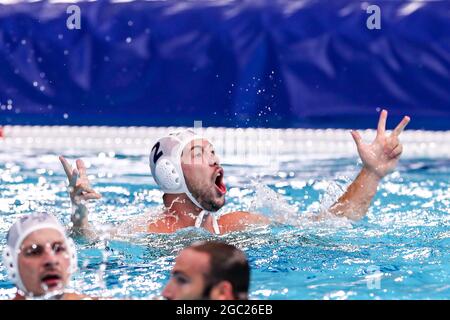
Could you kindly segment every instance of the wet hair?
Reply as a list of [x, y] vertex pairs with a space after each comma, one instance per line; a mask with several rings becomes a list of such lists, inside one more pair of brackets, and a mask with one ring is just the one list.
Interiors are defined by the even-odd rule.
[[194, 244], [188, 248], [198, 252], [202, 252], [208, 254], [210, 258], [210, 265], [209, 272], [206, 276], [206, 284], [203, 296], [208, 298], [213, 287], [222, 281], [227, 281], [231, 283], [234, 297], [236, 299], [244, 300], [248, 299], [248, 295], [250, 278], [250, 267], [246, 255], [239, 249], [234, 246], [218, 241], [209, 241]]

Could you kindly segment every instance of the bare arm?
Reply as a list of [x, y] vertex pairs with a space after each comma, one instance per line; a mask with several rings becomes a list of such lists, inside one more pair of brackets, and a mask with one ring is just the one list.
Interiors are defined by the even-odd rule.
[[360, 135], [357, 131], [352, 131], [352, 136], [357, 146], [358, 152], [363, 163], [363, 167], [359, 174], [343, 195], [339, 198], [337, 202], [330, 207], [329, 212], [338, 216], [344, 216], [353, 220], [357, 220], [363, 217], [366, 213], [377, 190], [379, 182], [385, 176], [395, 168], [397, 164], [403, 149], [402, 145], [399, 141], [398, 137], [409, 122], [410, 118], [405, 116], [393, 131], [391, 135], [387, 136], [385, 131], [387, 115], [387, 111], [383, 110], [380, 115], [376, 138], [371, 144], [364, 144]]
[[330, 207], [328, 211], [329, 212], [337, 216], [344, 216], [353, 220], [357, 220], [364, 216], [370, 206], [371, 202], [377, 191], [377, 188], [381, 178], [367, 169], [363, 168], [344, 194], [339, 198], [337, 202]]
[[85, 166], [82, 160], [76, 160], [77, 169], [72, 169], [72, 167], [66, 159], [62, 156], [59, 157], [69, 181], [69, 193], [71, 201], [72, 210], [71, 219], [72, 224], [71, 233], [88, 237], [95, 237], [95, 233], [92, 226], [89, 224], [88, 215], [87, 201], [93, 199], [100, 199], [101, 195], [93, 190], [90, 185], [87, 175]]

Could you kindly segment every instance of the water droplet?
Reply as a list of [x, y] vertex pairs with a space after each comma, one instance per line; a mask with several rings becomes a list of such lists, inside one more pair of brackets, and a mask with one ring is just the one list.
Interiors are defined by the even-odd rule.
[[13, 101], [10, 99], [8, 99], [7, 102], [8, 105], [12, 105]]
[[69, 53], [69, 51], [68, 50], [64, 50], [64, 55], [68, 55]]
[[25, 39], [23, 39], [22, 41], [21, 39], [21, 44], [24, 45], [27, 43]]
[[128, 26], [133, 26], [133, 21], [128, 21]]
[[37, 87], [38, 86], [38, 82], [34, 81], [33, 84], [34, 87]]
[[64, 113], [63, 116], [64, 119], [68, 119], [69, 115], [66, 113]]
[[63, 35], [62, 34], [58, 34], [58, 38], [59, 40], [63, 39]]
[[131, 43], [132, 40], [131, 37], [127, 37], [126, 40], [127, 43]]

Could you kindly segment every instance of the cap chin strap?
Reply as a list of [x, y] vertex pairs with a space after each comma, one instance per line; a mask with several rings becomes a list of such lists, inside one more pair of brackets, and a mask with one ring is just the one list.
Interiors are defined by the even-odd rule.
[[202, 210], [198, 215], [196, 218], [195, 222], [195, 226], [196, 228], [200, 228], [203, 222], [205, 216], [209, 215], [210, 213], [213, 220], [213, 229], [215, 234], [220, 234], [220, 231], [218, 223], [217, 218], [214, 214], [208, 211], [204, 210]]
[[213, 222], [213, 228], [215, 234], [220, 234], [220, 230], [218, 224], [217, 218], [215, 214], [205, 209], [197, 200], [188, 189], [187, 184], [185, 180], [183, 170], [181, 164], [181, 155], [184, 148], [187, 144], [196, 139], [204, 139], [199, 136], [194, 136], [184, 141], [180, 141], [180, 146], [178, 151], [176, 154], [176, 159], [178, 160], [175, 165], [179, 173], [181, 186], [181, 192], [186, 194], [188, 198], [192, 201], [192, 203], [202, 210], [196, 218], [195, 223], [195, 228], [200, 228], [203, 222], [205, 216], [211, 215]]
[[[213, 225], [214, 233], [216, 234], [220, 234], [220, 230], [218, 224], [217, 218], [215, 214], [214, 213], [207, 210], [198, 202], [189, 190], [185, 181], [183, 172], [181, 168], [181, 163], [178, 170], [182, 173], [180, 174], [181, 188], [180, 193], [184, 193], [189, 199], [193, 204], [202, 210], [197, 216], [195, 222], [195, 226], [196, 228], [200, 228], [203, 222], [205, 216], [210, 215], [212, 215], [211, 216], [213, 220]], [[166, 191], [164, 192], [171, 193], [170, 191]]]
[[[215, 234], [220, 234], [220, 232], [216, 216], [204, 208], [191, 193], [188, 188], [185, 179], [181, 163], [181, 157], [184, 147], [193, 140], [199, 139], [203, 139], [203, 137], [197, 135], [193, 132], [186, 137], [174, 135], [170, 138], [178, 141], [178, 146], [174, 153], [166, 152], [165, 150], [166, 156], [159, 160], [155, 160], [154, 154], [158, 152], [158, 148], [154, 149], [157, 145], [157, 143], [150, 154], [150, 167], [157, 183], [160, 186], [164, 193], [173, 194], [178, 194], [185, 193], [193, 204], [202, 210], [196, 218], [195, 223], [196, 228], [200, 228], [202, 224], [205, 215], [211, 214], [213, 221], [213, 226]], [[163, 155], [162, 150], [160, 155]]]
[[183, 188], [182, 193], [185, 193], [191, 201], [193, 203], [199, 208], [203, 210], [203, 211], [207, 211], [195, 198], [190, 192], [188, 189], [186, 184], [184, 180], [184, 175], [182, 178]]

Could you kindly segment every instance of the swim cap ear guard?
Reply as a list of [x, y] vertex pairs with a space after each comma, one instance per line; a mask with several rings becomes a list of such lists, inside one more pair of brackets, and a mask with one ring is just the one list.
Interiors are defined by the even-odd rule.
[[201, 209], [205, 210], [194, 197], [188, 189], [185, 180], [181, 164], [181, 157], [184, 147], [189, 143], [196, 139], [203, 139], [202, 137], [198, 136], [191, 130], [186, 130], [179, 132], [173, 133], [158, 140], [151, 150], [149, 159], [151, 172], [153, 177], [164, 193], [172, 194], [185, 193], [194, 204]]
[[[67, 251], [70, 261], [69, 269], [68, 271], [71, 276], [77, 269], [77, 251], [74, 241], [66, 236], [63, 228], [55, 218], [46, 214], [34, 214], [21, 219], [10, 228], [7, 238], [7, 243], [3, 252], [2, 257], [3, 263], [7, 271], [8, 276], [12, 283], [21, 291], [25, 294], [29, 293], [22, 281], [19, 271], [18, 258], [20, 246], [27, 236], [33, 232], [41, 229], [50, 228], [61, 232], [65, 239]], [[34, 222], [38, 219], [38, 222]]]
[[18, 273], [18, 267], [14, 260], [11, 250], [9, 246], [6, 246], [3, 252], [2, 260], [7, 272], [9, 278], [20, 290], [24, 291], [23, 285], [21, 281], [20, 277]]
[[155, 176], [158, 181], [161, 188], [167, 191], [170, 190], [176, 190], [180, 189], [181, 185], [180, 175], [172, 162], [169, 159], [165, 158], [157, 162], [155, 168]]

